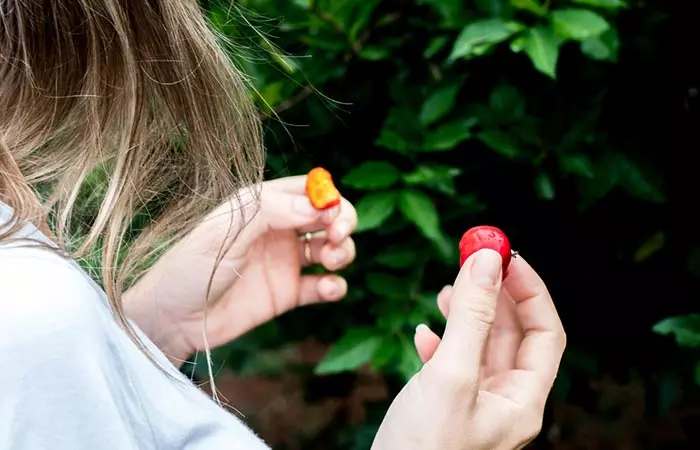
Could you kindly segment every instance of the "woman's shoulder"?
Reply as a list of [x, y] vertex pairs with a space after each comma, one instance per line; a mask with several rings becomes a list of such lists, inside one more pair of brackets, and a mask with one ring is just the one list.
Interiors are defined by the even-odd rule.
[[17, 243], [15, 244], [0, 244], [0, 329], [13, 331], [28, 337], [36, 333], [43, 335], [49, 333], [54, 337], [61, 335], [72, 336], [89, 332], [96, 316], [100, 315], [100, 308], [104, 305], [99, 292], [83, 272], [70, 260], [49, 249], [27, 244]]
[[[100, 328], [106, 306], [101, 289], [84, 273], [76, 263], [59, 252], [55, 245], [33, 225], [25, 224], [16, 230], [11, 237], [0, 242], [0, 327], [3, 337], [0, 341], [0, 353], [13, 353], [31, 349], [34, 354], [41, 353], [43, 349], [50, 352], [84, 341], [100, 342], [98, 338], [102, 332]], [[0, 202], [0, 232], [11, 224], [13, 215], [10, 207]]]
[[[63, 254], [53, 243], [34, 226], [27, 223], [18, 228], [9, 238], [0, 242], [0, 311], [5, 311], [9, 308], [34, 308], [41, 306], [45, 309], [58, 308], [62, 306], [77, 306], [63, 304], [59, 306], [62, 302], [79, 302], [86, 297], [93, 297], [98, 295], [86, 274], [70, 259]], [[0, 202], [0, 231], [11, 225], [12, 211], [10, 207]]]
[[88, 278], [71, 259], [63, 255], [57, 250], [32, 241], [13, 241], [8, 243], [0, 243], [0, 299], [10, 295], [17, 295], [21, 293], [48, 293], [52, 296], [74, 296], [77, 292], [93, 296], [96, 294]]

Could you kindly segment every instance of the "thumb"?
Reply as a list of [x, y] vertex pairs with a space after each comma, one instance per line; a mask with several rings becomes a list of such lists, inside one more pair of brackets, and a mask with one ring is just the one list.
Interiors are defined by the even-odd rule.
[[502, 274], [502, 259], [498, 253], [488, 248], [476, 252], [464, 264], [453, 287], [450, 305], [450, 312], [442, 341], [433, 358], [435, 362], [447, 368], [465, 382], [476, 385], [480, 378], [482, 360], [486, 345], [496, 314], [497, 299], [500, 291]]

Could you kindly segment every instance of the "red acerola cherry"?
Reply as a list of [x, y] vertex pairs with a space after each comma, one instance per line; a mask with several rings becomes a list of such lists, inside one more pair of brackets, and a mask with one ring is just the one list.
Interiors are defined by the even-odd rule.
[[481, 249], [490, 249], [496, 251], [500, 254], [502, 259], [503, 277], [507, 276], [507, 270], [512, 257], [517, 254], [512, 252], [509, 240], [503, 231], [498, 228], [491, 226], [476, 226], [466, 231], [459, 242], [460, 258], [460, 268], [471, 255]]

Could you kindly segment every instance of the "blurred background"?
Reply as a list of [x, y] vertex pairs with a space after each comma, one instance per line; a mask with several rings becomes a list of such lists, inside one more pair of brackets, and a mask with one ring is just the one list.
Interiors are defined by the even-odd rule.
[[668, 195], [668, 138], [660, 124], [665, 121], [664, 54], [668, 52], [669, 14], [655, 2], [620, 0], [226, 0], [202, 2], [215, 26], [230, 39], [231, 59], [250, 76], [265, 122], [269, 178], [301, 174], [318, 165], [329, 168], [344, 195], [355, 203], [360, 217], [357, 263], [344, 272], [352, 288], [345, 302], [295, 311], [216, 352], [222, 393], [275, 449], [367, 449], [391, 399], [420, 366], [412, 341], [414, 326], [425, 321], [440, 331], [444, 324], [435, 304], [436, 292], [457, 275], [457, 240], [468, 227], [485, 223], [499, 226], [548, 283], [568, 333], [569, 345], [535, 449], [647, 449], [700, 448], [700, 353], [700, 315], [693, 315], [688, 298], [699, 293], [700, 248], [672, 252]]
[[655, 449], [700, 448], [700, 317], [687, 300], [700, 292], [700, 247], [672, 251], [668, 194], [668, 137], [660, 125], [666, 118], [663, 57], [668, 53], [669, 15], [657, 2], [622, 0], [214, 0], [201, 2], [212, 22], [229, 40], [232, 61], [249, 75], [265, 122], [269, 178], [300, 174], [319, 164], [330, 170], [343, 194], [355, 203], [359, 214], [358, 261], [344, 272], [351, 284], [346, 301], [295, 311], [215, 352], [219, 387], [226, 398], [276, 450], [367, 449], [392, 397], [420, 366], [411, 338], [416, 324], [428, 323], [439, 331], [444, 326], [435, 301], [438, 290], [457, 276], [457, 240], [466, 229], [483, 223], [499, 226], [548, 283], [568, 333], [569, 345], [549, 404], [542, 433], [532, 449]]

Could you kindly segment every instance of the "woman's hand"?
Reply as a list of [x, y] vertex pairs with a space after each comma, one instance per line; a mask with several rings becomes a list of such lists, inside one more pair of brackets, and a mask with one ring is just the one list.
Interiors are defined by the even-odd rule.
[[[344, 278], [333, 274], [315, 275], [301, 275], [302, 267], [319, 264], [331, 271], [344, 268], [355, 259], [355, 245], [350, 235], [358, 222], [355, 209], [345, 198], [337, 208], [324, 212], [314, 210], [305, 194], [305, 175], [280, 179], [263, 183], [260, 199], [260, 208], [257, 212], [252, 192], [244, 191], [241, 195], [243, 210], [232, 211], [231, 205], [223, 205], [215, 211], [186, 238], [167, 253], [125, 297], [126, 312], [172, 360], [185, 360], [192, 352], [205, 349], [204, 321], [206, 315], [206, 338], [211, 349], [222, 345], [285, 312], [302, 305], [343, 299], [348, 289]], [[205, 303], [209, 281], [220, 247], [226, 238], [232, 244], [222, 259], [210, 286], [209, 301]], [[299, 236], [303, 233], [317, 230], [310, 242], [310, 261], [306, 261], [304, 243]], [[243, 220], [250, 221], [237, 236]]]
[[555, 379], [566, 342], [564, 330], [544, 283], [522, 258], [512, 259], [507, 279], [501, 283], [501, 258], [495, 251], [481, 250], [470, 257], [463, 267], [454, 286], [443, 290], [438, 300], [440, 308], [447, 318], [447, 326], [442, 339], [422, 325], [416, 330], [415, 343], [424, 365], [393, 402], [377, 434], [372, 450], [500, 450], [521, 449], [540, 432], [545, 403]]

